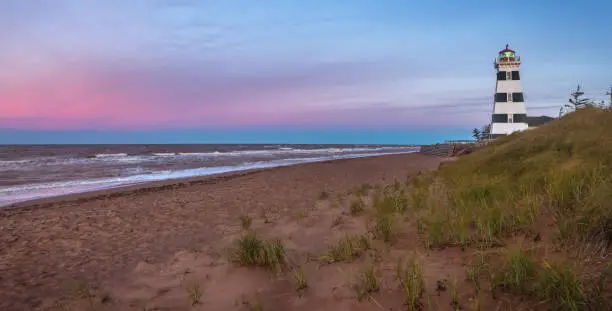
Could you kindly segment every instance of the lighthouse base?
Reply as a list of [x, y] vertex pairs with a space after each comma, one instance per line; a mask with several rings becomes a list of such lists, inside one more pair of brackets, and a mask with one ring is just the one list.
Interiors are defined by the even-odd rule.
[[491, 135], [496, 136], [508, 135], [518, 131], [522, 131], [528, 129], [528, 124], [526, 123], [492, 123], [491, 128]]

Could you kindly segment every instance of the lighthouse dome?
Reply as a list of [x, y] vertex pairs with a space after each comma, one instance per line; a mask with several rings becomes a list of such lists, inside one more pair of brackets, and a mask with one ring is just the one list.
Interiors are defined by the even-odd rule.
[[499, 52], [499, 56], [501, 57], [514, 58], [515, 56], [515, 51], [510, 49], [508, 44], [507, 43], [505, 48]]

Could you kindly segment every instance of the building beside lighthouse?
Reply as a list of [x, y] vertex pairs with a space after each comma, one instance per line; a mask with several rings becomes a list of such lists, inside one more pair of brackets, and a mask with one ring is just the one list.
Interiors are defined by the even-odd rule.
[[521, 63], [520, 57], [516, 56], [516, 52], [512, 50], [506, 45], [505, 49], [500, 51], [495, 61], [495, 68], [497, 71], [496, 92], [494, 98], [494, 104], [490, 132], [492, 138], [510, 134], [517, 131], [522, 131], [528, 128], [527, 118], [523, 92], [520, 81], [519, 67]]

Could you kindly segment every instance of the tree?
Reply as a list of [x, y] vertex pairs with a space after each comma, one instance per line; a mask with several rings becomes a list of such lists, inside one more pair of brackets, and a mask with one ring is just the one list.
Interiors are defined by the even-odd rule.
[[580, 84], [578, 84], [576, 90], [570, 94], [569, 103], [572, 105], [566, 104], [566, 108], [575, 109], [573, 110], [584, 108], [592, 105], [592, 104], [588, 98], [583, 98], [581, 97], [585, 94], [583, 92]]
[[473, 135], [474, 139], [479, 140], [481, 140], [481, 133], [479, 129], [478, 128], [474, 128], [473, 131]]
[[611, 85], [609, 89], [606, 93], [607, 96], [609, 96], [608, 108], [612, 108], [612, 87]]
[[481, 127], [480, 134], [481, 140], [487, 139], [491, 137], [490, 136], [491, 124], [487, 124]]
[[575, 110], [590, 107], [594, 107], [597, 105], [591, 101], [587, 98], [583, 98], [584, 93], [580, 84], [578, 84], [576, 90], [570, 93], [569, 104], [566, 104], [561, 107], [559, 113], [559, 119], [565, 114]]

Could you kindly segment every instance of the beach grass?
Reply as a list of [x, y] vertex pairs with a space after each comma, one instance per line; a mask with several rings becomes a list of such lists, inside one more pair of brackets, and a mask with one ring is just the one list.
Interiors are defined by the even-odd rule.
[[285, 263], [286, 256], [284, 244], [280, 240], [268, 241], [262, 239], [253, 232], [250, 231], [235, 242], [234, 248], [230, 249], [230, 258], [231, 260], [244, 266], [259, 266], [269, 268], [281, 268]]
[[404, 296], [406, 307], [407, 305], [408, 310], [413, 311], [420, 310], [422, 306], [420, 302], [420, 299], [425, 290], [423, 273], [420, 265], [416, 257], [413, 257], [408, 260], [403, 260], [398, 263], [396, 271], [396, 276], [400, 284], [400, 288]]
[[379, 292], [381, 288], [381, 282], [378, 270], [372, 263], [363, 269], [360, 273], [356, 281], [353, 285], [353, 289], [355, 293], [357, 300], [360, 301], [370, 296], [372, 293]]
[[[436, 248], [455, 247], [477, 247], [480, 251], [504, 247], [518, 236], [533, 237], [534, 244], [540, 243], [562, 252], [558, 256], [578, 267], [571, 270], [563, 265], [547, 264], [546, 255], [520, 251], [500, 252], [495, 260], [476, 260], [475, 264], [467, 269], [467, 277], [478, 290], [484, 275], [494, 270], [492, 282], [500, 289], [519, 295], [537, 298], [555, 310], [582, 310], [587, 304], [587, 298], [597, 288], [585, 285], [602, 274], [583, 273], [580, 268], [589, 266], [588, 262], [597, 261], [600, 266], [610, 259], [598, 259], [596, 254], [584, 254], [579, 260], [569, 254], [588, 245], [597, 245], [600, 253], [609, 253], [612, 242], [612, 156], [612, 113], [599, 109], [584, 109], [536, 129], [499, 138], [483, 149], [443, 166], [437, 171], [414, 176], [406, 182], [409, 215], [417, 220], [417, 227], [428, 245]], [[393, 199], [396, 188], [391, 186], [387, 193], [378, 194], [373, 205], [380, 211], [389, 213], [403, 209], [405, 203]], [[542, 235], [548, 236], [542, 243]]]
[[296, 291], [302, 291], [308, 288], [308, 282], [305, 275], [302, 267], [298, 267], [300, 268], [295, 269], [293, 274], [294, 278], [295, 286]]
[[195, 283], [197, 284], [194, 284], [189, 288], [188, 293], [189, 299], [192, 306], [199, 304], [201, 302], [202, 294], [201, 288], [199, 284]]
[[350, 262], [361, 255], [370, 248], [370, 241], [368, 237], [364, 235], [346, 235], [337, 242], [337, 243], [330, 245], [326, 256], [326, 258], [330, 261], [334, 262], [339, 261]]

